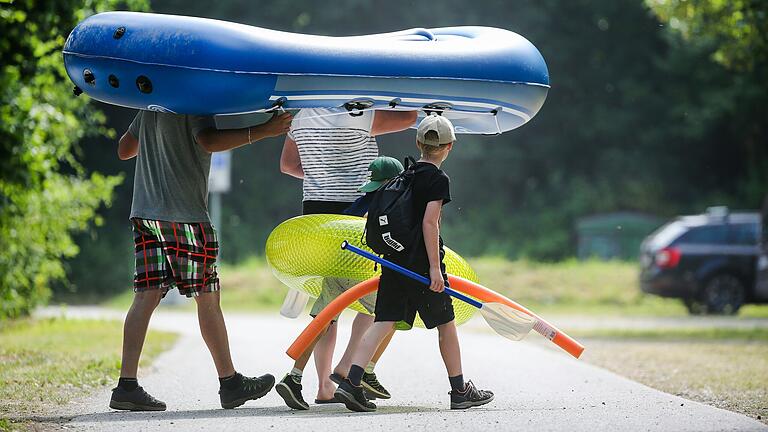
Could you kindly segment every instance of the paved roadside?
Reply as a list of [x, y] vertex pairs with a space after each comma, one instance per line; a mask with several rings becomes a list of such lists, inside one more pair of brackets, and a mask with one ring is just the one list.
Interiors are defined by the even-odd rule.
[[[153, 319], [153, 328], [179, 332], [182, 336], [174, 348], [160, 356], [140, 381], [152, 394], [168, 403], [169, 411], [158, 413], [131, 413], [113, 412], [107, 408], [109, 390], [101, 390], [88, 399], [67, 405], [57, 415], [41, 420], [48, 426], [98, 431], [105, 430], [155, 431], [162, 430], [230, 430], [331, 431], [364, 429], [368, 431], [419, 430], [439, 428], [446, 430], [569, 430], [574, 431], [619, 430], [683, 431], [768, 430], [766, 426], [747, 417], [663, 393], [530, 342], [512, 343], [490, 333], [473, 331], [482, 322], [472, 322], [461, 334], [465, 375], [481, 387], [493, 390], [497, 396], [495, 401], [483, 408], [460, 412], [448, 410], [448, 382], [440, 359], [435, 332], [417, 330], [398, 334], [377, 369], [378, 376], [394, 395], [393, 399], [380, 402], [379, 412], [369, 414], [350, 413], [341, 406], [313, 406], [309, 412], [290, 411], [275, 392], [235, 410], [219, 409], [216, 377], [212, 363], [199, 334], [195, 314], [160, 310]], [[279, 378], [292, 365], [284, 351], [306, 323], [307, 319], [289, 320], [276, 315], [250, 315], [226, 314], [236, 367], [246, 374], [272, 373]], [[123, 314], [97, 309], [68, 308], [67, 315], [97, 318], [119, 318]], [[315, 371], [311, 367], [305, 377], [305, 398], [312, 401], [316, 387]], [[343, 349], [350, 320], [344, 319], [337, 351]], [[58, 313], [47, 309], [44, 314]], [[541, 338], [533, 333], [529, 338]]]
[[600, 316], [596, 317], [584, 316], [561, 315], [552, 317], [547, 316], [552, 322], [556, 322], [559, 327], [573, 331], [578, 330], [596, 330], [600, 329], [623, 330], [645, 330], [668, 329], [708, 329], [712, 328], [727, 329], [739, 329], [768, 328], [768, 318], [743, 318], [736, 316], [693, 316], [671, 317], [604, 317]]

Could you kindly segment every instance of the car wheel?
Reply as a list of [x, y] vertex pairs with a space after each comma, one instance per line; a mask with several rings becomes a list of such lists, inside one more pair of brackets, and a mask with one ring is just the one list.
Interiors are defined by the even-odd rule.
[[703, 315], [707, 313], [707, 307], [703, 302], [696, 298], [684, 298], [683, 302], [687, 309], [690, 315]]
[[706, 309], [702, 313], [731, 315], [736, 313], [742, 305], [744, 300], [744, 289], [742, 283], [737, 277], [727, 274], [721, 274], [713, 277], [704, 285], [700, 298], [695, 301]]

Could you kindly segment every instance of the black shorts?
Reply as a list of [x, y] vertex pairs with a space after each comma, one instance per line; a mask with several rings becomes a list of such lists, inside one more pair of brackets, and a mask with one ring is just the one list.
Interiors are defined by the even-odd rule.
[[[427, 328], [430, 329], [454, 320], [454, 312], [450, 295], [444, 292], [439, 293], [431, 290], [425, 285], [408, 277], [383, 267], [377, 295], [374, 314], [376, 322], [398, 322], [398, 329], [408, 329], [412, 327], [417, 312]], [[444, 280], [448, 281], [444, 266], [442, 266]], [[424, 276], [429, 277], [427, 272]]]
[[344, 212], [353, 202], [325, 201], [303, 201], [302, 210], [302, 215], [317, 214], [344, 214]]

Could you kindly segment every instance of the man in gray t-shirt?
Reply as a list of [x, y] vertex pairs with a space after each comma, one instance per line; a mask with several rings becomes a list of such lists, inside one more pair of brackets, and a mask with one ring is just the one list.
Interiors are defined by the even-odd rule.
[[211, 118], [144, 111], [137, 114], [126, 133], [119, 140], [118, 155], [123, 161], [137, 156], [130, 220], [133, 226], [135, 248], [134, 301], [125, 319], [121, 373], [117, 387], [113, 391], [109, 406], [114, 409], [140, 411], [166, 410], [166, 405], [150, 395], [139, 386], [136, 378], [139, 359], [152, 313], [168, 291], [176, 287], [180, 294], [196, 299], [201, 332], [212, 356], [220, 381], [220, 400], [223, 408], [234, 408], [266, 394], [274, 384], [274, 377], [268, 374], [258, 377], [247, 377], [235, 371], [231, 358], [226, 327], [220, 307], [220, 286], [215, 264], [218, 256], [218, 243], [215, 230], [210, 223], [207, 206], [208, 180], [212, 152], [231, 150], [264, 138], [280, 135], [288, 131], [292, 119], [289, 114], [275, 115], [266, 123], [248, 128], [218, 131]]
[[186, 222], [210, 222], [207, 210], [208, 178], [212, 154], [196, 141], [196, 136], [201, 132], [215, 126], [211, 117], [187, 116], [146, 111], [140, 111], [129, 127], [128, 132], [140, 142], [154, 143], [140, 148], [137, 159], [131, 213], [130, 217], [156, 220]]

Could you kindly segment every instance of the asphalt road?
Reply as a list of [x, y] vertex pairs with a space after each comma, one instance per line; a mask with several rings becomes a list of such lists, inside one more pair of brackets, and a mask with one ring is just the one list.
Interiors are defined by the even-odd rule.
[[[329, 431], [355, 430], [376, 431], [427, 430], [496, 431], [514, 430], [559, 431], [675, 431], [768, 430], [766, 426], [750, 418], [663, 393], [574, 359], [566, 354], [531, 341], [513, 343], [480, 329], [483, 321], [478, 317], [460, 330], [465, 376], [482, 388], [494, 391], [497, 399], [485, 407], [461, 411], [449, 411], [448, 381], [438, 352], [436, 332], [416, 329], [398, 334], [377, 368], [379, 379], [394, 394], [392, 399], [380, 402], [376, 413], [351, 413], [342, 406], [312, 406], [311, 410], [299, 412], [288, 409], [274, 391], [258, 401], [252, 401], [235, 410], [220, 410], [217, 392], [218, 384], [212, 362], [198, 331], [194, 314], [160, 310], [153, 319], [152, 328], [176, 331], [182, 335], [175, 347], [159, 357], [152, 368], [143, 371], [140, 382], [148, 391], [168, 404], [169, 411], [156, 413], [135, 413], [115, 412], [108, 408], [109, 390], [102, 390], [87, 399], [69, 404], [48, 420], [48, 425], [90, 431], [228, 430]], [[236, 368], [246, 374], [273, 373], [279, 380], [293, 362], [283, 353], [308, 319], [289, 320], [276, 315], [229, 315], [227, 319]], [[305, 373], [305, 400], [314, 400], [317, 380], [311, 366]], [[344, 316], [337, 351], [342, 351], [349, 329], [350, 317]], [[69, 310], [68, 315], [109, 316], [109, 312]], [[539, 335], [531, 333], [529, 339], [540, 339]]]

